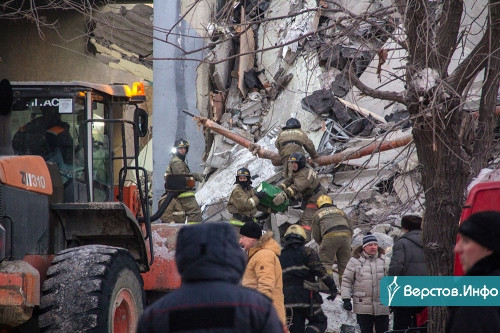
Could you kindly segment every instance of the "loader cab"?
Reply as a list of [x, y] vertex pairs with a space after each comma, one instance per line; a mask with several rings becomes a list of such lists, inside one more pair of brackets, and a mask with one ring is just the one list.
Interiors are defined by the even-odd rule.
[[132, 96], [132, 89], [125, 85], [109, 85], [87, 84], [81, 82], [65, 83], [14, 83], [13, 88], [14, 98], [12, 112], [12, 147], [16, 155], [38, 155], [43, 157], [49, 166], [56, 166], [60, 177], [60, 182], [53, 182], [55, 187], [60, 186], [61, 202], [99, 202], [114, 201], [116, 191], [113, 186], [117, 183], [118, 171], [128, 160], [119, 159], [124, 156], [134, 156], [134, 126], [119, 126], [123, 123], [111, 121], [124, 118], [136, 109], [136, 103], [143, 100], [138, 96]]

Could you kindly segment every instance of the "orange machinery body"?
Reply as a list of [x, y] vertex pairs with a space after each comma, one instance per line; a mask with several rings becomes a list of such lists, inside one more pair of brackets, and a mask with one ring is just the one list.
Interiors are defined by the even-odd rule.
[[[175, 252], [177, 233], [184, 224], [165, 223], [151, 224], [153, 241], [154, 261], [148, 272], [141, 274], [144, 282], [144, 289], [148, 291], [157, 291], [164, 292], [178, 288], [182, 282], [175, 263]], [[148, 246], [148, 257], [150, 255]]]
[[[123, 198], [122, 202], [130, 209], [134, 216], [138, 216], [141, 212], [141, 207], [140, 203], [138, 190], [136, 185], [132, 185], [128, 186], [123, 186]], [[115, 201], [119, 202], [118, 198], [119, 190], [118, 186], [114, 186], [114, 195]]]
[[52, 195], [53, 189], [50, 174], [44, 159], [39, 156], [2, 156], [0, 159], [0, 183], [12, 186], [17, 188], [48, 195]]
[[[471, 215], [478, 212], [491, 210], [496, 211], [500, 211], [500, 181], [490, 181], [492, 182], [477, 183], [470, 191], [463, 207], [459, 223], [461, 223], [467, 219]], [[454, 275], [460, 276], [464, 274], [458, 255], [455, 255], [454, 270]], [[459, 237], [457, 236], [457, 242]]]

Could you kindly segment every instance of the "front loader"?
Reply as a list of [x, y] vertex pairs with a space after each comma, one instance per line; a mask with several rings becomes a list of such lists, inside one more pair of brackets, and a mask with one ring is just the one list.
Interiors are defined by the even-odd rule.
[[104, 85], [81, 82], [10, 82], [2, 80], [1, 89], [0, 134], [0, 331], [29, 332], [134, 332], [148, 295], [157, 295], [177, 287], [181, 283], [173, 259], [178, 224], [152, 224], [148, 203], [148, 178], [146, 170], [139, 166], [139, 139], [148, 133], [148, 114], [137, 105], [145, 101], [144, 87], [141, 83]]

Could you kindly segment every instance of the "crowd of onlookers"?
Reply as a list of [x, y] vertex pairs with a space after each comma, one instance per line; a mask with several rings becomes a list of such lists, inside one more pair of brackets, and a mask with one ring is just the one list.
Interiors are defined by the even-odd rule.
[[[344, 311], [354, 312], [361, 333], [382, 333], [389, 331], [391, 311], [393, 313], [392, 330], [403, 333], [405, 329], [426, 326], [427, 307], [389, 307], [381, 303], [380, 282], [384, 276], [426, 276], [427, 270], [422, 240], [422, 218], [416, 215], [406, 215], [401, 218], [402, 235], [393, 245], [391, 259], [387, 256], [375, 235], [368, 233], [362, 238], [362, 244], [352, 249], [353, 226], [347, 215], [335, 205], [322, 186], [318, 175], [306, 159], [304, 148], [312, 156], [317, 156], [314, 146], [301, 129], [298, 120], [290, 118], [275, 142], [284, 166], [284, 180], [276, 187], [280, 189], [270, 198], [268, 193], [262, 190], [256, 191], [251, 185], [251, 174], [247, 168], [237, 169], [235, 187], [229, 196], [227, 208], [232, 217], [229, 222], [201, 223], [201, 211], [191, 190], [175, 196], [162, 215], [162, 221], [193, 224], [184, 227], [179, 231], [175, 258], [182, 281], [182, 285], [146, 309], [139, 321], [137, 332], [190, 332], [323, 333], [327, 328], [327, 319], [322, 310], [323, 297], [319, 293], [327, 293], [326, 301], [332, 301], [340, 294]], [[500, 212], [483, 212], [471, 215], [459, 228], [459, 238], [455, 250], [467, 275], [500, 275]], [[447, 332], [500, 332], [500, 307], [453, 307], [450, 311], [450, 320], [447, 324]], [[257, 210], [267, 216], [292, 200], [301, 200], [302, 213], [298, 222], [287, 229], [279, 244], [275, 239], [272, 231], [263, 231], [256, 218]], [[191, 173], [185, 159], [189, 148], [188, 141], [180, 139], [175, 142], [175, 152], [164, 176]], [[319, 245], [317, 250], [305, 245], [312, 239]], [[261, 148], [253, 143], [249, 148], [255, 155]], [[333, 277], [334, 262], [337, 268], [338, 287]], [[198, 181], [203, 175], [193, 174]], [[468, 318], [481, 318], [477, 323]], [[161, 199], [167, 200], [167, 192]]]

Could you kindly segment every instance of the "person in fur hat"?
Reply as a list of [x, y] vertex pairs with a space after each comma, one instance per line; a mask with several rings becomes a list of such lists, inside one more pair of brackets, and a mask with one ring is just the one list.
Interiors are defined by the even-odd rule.
[[[422, 238], [422, 232], [421, 228], [422, 220], [420, 216], [414, 215], [404, 215], [401, 220], [401, 227], [405, 233], [393, 244], [393, 252], [388, 272], [388, 276], [423, 276], [427, 275], [426, 261], [423, 249]], [[413, 307], [405, 306], [403, 307], [392, 307], [392, 311], [394, 315], [393, 326], [393, 330], [402, 330], [417, 326], [417, 319], [418, 313], [422, 311], [424, 307]]]
[[[459, 238], [455, 246], [454, 251], [459, 257], [461, 264], [466, 276], [500, 276], [500, 212], [492, 211], [486, 211], [473, 214], [461, 224], [458, 230]], [[488, 306], [478, 306], [474, 307], [460, 306], [460, 307], [449, 307], [449, 319], [446, 328], [446, 332], [458, 333], [465, 332], [487, 333], [500, 332], [500, 307]]]
[[242, 285], [257, 290], [271, 299], [284, 326], [286, 323], [286, 316], [284, 302], [282, 273], [282, 269], [279, 258], [281, 251], [281, 247], [273, 238], [273, 231], [268, 231], [262, 235], [262, 230], [259, 225], [255, 222], [250, 221], [245, 223], [240, 230], [240, 235], [239, 244], [248, 254], [248, 263], [242, 281]]
[[344, 309], [355, 313], [362, 333], [373, 333], [373, 327], [377, 333], [382, 333], [387, 331], [389, 326], [389, 307], [382, 304], [380, 298], [380, 280], [387, 275], [390, 259], [385, 256], [385, 252], [382, 248], [378, 246], [378, 241], [376, 237], [370, 233], [363, 237], [363, 244], [354, 249], [353, 255], [349, 261], [342, 277], [341, 290], [341, 294], [344, 304]]

